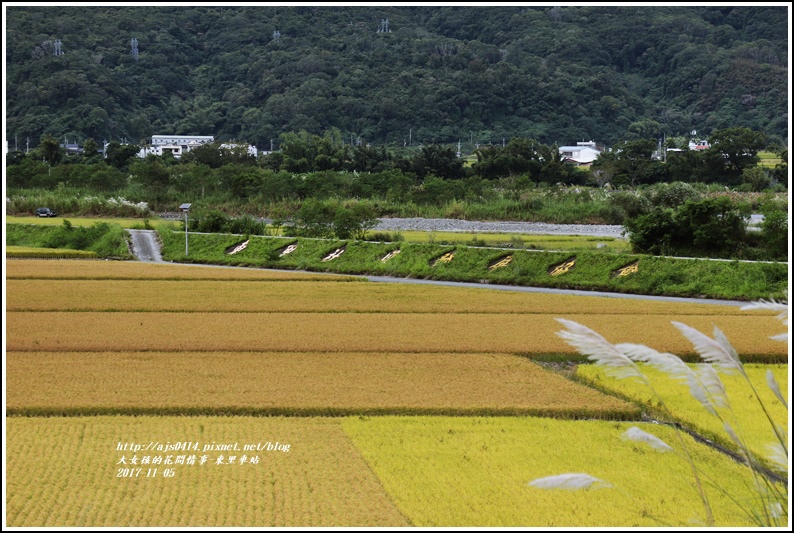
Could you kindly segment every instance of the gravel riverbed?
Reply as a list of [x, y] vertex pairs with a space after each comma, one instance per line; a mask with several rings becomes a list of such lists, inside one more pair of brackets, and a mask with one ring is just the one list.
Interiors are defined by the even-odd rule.
[[572, 225], [526, 222], [498, 221], [472, 221], [452, 219], [401, 218], [381, 218], [373, 231], [441, 231], [483, 233], [511, 233], [534, 234], [583, 235], [621, 238], [624, 227], [618, 225]]
[[[381, 218], [372, 230], [383, 232], [406, 231], [435, 231], [481, 233], [507, 233], [561, 235], [582, 235], [598, 237], [608, 237], [621, 238], [623, 230], [621, 225], [552, 224], [548, 223], [504, 221], [474, 221], [440, 218]], [[181, 219], [182, 215], [178, 213], [158, 213], [159, 218], [172, 219]], [[260, 219], [269, 224], [270, 219]]]

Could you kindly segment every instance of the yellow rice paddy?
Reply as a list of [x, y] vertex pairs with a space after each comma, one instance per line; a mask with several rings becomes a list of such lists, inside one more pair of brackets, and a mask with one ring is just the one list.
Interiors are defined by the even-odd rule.
[[[628, 527], [691, 526], [704, 525], [705, 514], [686, 460], [682, 457], [673, 428], [639, 423], [618, 423], [511, 417], [505, 418], [372, 417], [343, 419], [343, 427], [363, 454], [397, 506], [418, 527], [486, 527]], [[685, 442], [702, 474], [712, 480], [707, 489], [717, 525], [748, 526], [753, 524], [731, 497], [746, 505], [753, 494], [745, 489], [751, 482], [748, 471], [722, 454], [686, 437]], [[531, 480], [565, 473], [586, 473], [608, 483], [612, 486], [575, 491], [543, 490], [527, 486]], [[622, 440], [621, 436], [630, 426], [638, 426], [673, 446], [678, 452], [658, 452], [643, 443]]]

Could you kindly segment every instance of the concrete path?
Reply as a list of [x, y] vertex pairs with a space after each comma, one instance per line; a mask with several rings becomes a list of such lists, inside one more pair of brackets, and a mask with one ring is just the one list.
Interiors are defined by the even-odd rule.
[[145, 262], [163, 262], [157, 237], [156, 231], [152, 230], [138, 230], [130, 229], [126, 230], [131, 234], [132, 240], [132, 252], [137, 260]]

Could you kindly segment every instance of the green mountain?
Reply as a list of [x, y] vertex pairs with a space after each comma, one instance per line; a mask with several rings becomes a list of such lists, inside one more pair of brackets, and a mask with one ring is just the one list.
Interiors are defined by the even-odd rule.
[[215, 135], [216, 139], [247, 141], [267, 150], [284, 132], [304, 130], [316, 134], [337, 127], [345, 139], [400, 146], [407, 142], [499, 143], [516, 135], [562, 145], [590, 138], [609, 145], [620, 140], [684, 135], [695, 129], [706, 137], [712, 130], [742, 125], [767, 134], [776, 142], [788, 142], [788, 20], [786, 7], [133, 7], [85, 6], [65, 7], [6, 7], [6, 135], [12, 149], [29, 137], [34, 147], [45, 132], [70, 141], [123, 139], [138, 143], [154, 134]]

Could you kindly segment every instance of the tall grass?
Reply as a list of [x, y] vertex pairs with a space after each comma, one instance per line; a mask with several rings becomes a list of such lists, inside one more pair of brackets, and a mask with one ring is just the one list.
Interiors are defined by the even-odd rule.
[[9, 192], [9, 199], [6, 203], [6, 214], [23, 216], [35, 214], [37, 207], [49, 207], [60, 215], [81, 216], [146, 217], [152, 214], [148, 204], [144, 201], [129, 199], [121, 195], [109, 195], [93, 193], [85, 193], [78, 189], [59, 186], [53, 190], [43, 189], [30, 189], [21, 191]]
[[[729, 439], [736, 445], [743, 463], [751, 472], [753, 483], [745, 497], [731, 496], [736, 505], [759, 526], [779, 527], [788, 523], [788, 489], [786, 483], [781, 483], [768, 474], [765, 464], [770, 464], [774, 470], [787, 477], [789, 456], [787, 437], [780, 422], [774, 418], [749, 378], [737, 353], [724, 333], [715, 326], [712, 338], [680, 322], [672, 323], [691, 344], [706, 364], [696, 371], [687, 365], [677, 356], [637, 344], [612, 344], [596, 332], [573, 321], [557, 319], [567, 328], [557, 334], [596, 364], [603, 367], [609, 375], [621, 379], [634, 379], [646, 385], [655, 397], [659, 407], [670, 419], [675, 419], [675, 413], [668, 407], [663, 398], [654, 388], [638, 363], [645, 363], [688, 385], [691, 394], [712, 416], [717, 417]], [[752, 452], [735, 415], [719, 372], [740, 374], [754, 393], [749, 399], [761, 406], [771, 439], [766, 457], [762, 459]], [[715, 525], [711, 503], [704, 486], [710, 482], [697, 468], [681, 435], [681, 431], [677, 431], [679, 453], [688, 462], [701, 499], [707, 525]], [[529, 482], [533, 486], [547, 489], [572, 488], [584, 488], [600, 480], [592, 479], [583, 474], [563, 474]], [[646, 443], [661, 452], [673, 448], [647, 432], [635, 428], [623, 434], [624, 438]], [[788, 305], [762, 301], [742, 308], [748, 310], [772, 310], [780, 313], [778, 318], [788, 327]], [[768, 386], [787, 410], [787, 401], [770, 371], [767, 375]], [[787, 342], [788, 334], [775, 335], [772, 339]], [[579, 483], [572, 487], [571, 482], [572, 477]]]

